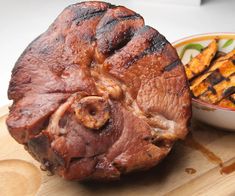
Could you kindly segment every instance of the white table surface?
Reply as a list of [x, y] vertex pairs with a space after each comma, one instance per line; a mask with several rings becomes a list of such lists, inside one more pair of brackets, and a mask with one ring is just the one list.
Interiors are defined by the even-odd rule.
[[[0, 106], [10, 103], [7, 97], [7, 90], [12, 68], [17, 59], [28, 44], [41, 33], [45, 31], [55, 18], [67, 5], [78, 2], [79, 1], [73, 0], [0, 0]], [[167, 39], [172, 42], [183, 37], [196, 34], [211, 32], [235, 32], [235, 0], [204, 0], [202, 6], [187, 6], [168, 4], [163, 4], [153, 3], [153, 0], [110, 0], [111, 3], [124, 5], [134, 10], [142, 15], [145, 19], [146, 24], [153, 26], [159, 31], [166, 36]]]

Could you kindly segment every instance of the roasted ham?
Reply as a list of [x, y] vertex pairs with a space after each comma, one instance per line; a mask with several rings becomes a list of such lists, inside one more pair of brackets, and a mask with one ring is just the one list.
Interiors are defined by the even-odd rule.
[[191, 115], [191, 105], [189, 89], [184, 68], [175, 50], [162, 34], [153, 28], [144, 24], [144, 19], [138, 14], [122, 6], [116, 6], [101, 2], [84, 2], [69, 6], [61, 13], [48, 30], [33, 41], [26, 49], [17, 61], [13, 70], [8, 92], [9, 99], [13, 100], [13, 104], [10, 108], [10, 113], [7, 119], [7, 125], [11, 135], [20, 143], [24, 145], [31, 155], [40, 162], [46, 169], [59, 175], [66, 179], [83, 180], [87, 179], [106, 180], [118, 179], [120, 175], [136, 170], [148, 169], [156, 165], [168, 154], [176, 140], [182, 139], [186, 136]]

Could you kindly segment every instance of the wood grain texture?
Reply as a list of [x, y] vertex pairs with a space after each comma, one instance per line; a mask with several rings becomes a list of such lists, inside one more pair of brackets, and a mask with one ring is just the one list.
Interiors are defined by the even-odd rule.
[[[235, 172], [227, 175], [220, 173], [220, 167], [214, 163], [211, 162], [199, 152], [186, 146], [181, 142], [177, 142], [169, 156], [156, 167], [148, 171], [139, 172], [122, 177], [122, 181], [106, 183], [90, 182], [83, 183], [66, 181], [56, 176], [48, 176], [47, 173], [39, 170], [40, 164], [36, 161], [24, 150], [23, 146], [17, 143], [9, 134], [5, 125], [5, 121], [8, 110], [6, 106], [0, 109], [0, 194], [1, 195], [20, 195], [36, 195], [41, 196], [48, 195], [53, 196], [64, 195], [68, 196], [83, 195], [115, 195], [122, 196], [131, 195], [199, 195], [235, 195]], [[226, 165], [235, 162], [235, 133], [219, 130], [197, 122], [193, 122], [191, 127], [194, 138], [221, 158]], [[185, 172], [185, 168], [194, 168], [197, 173], [191, 174]]]

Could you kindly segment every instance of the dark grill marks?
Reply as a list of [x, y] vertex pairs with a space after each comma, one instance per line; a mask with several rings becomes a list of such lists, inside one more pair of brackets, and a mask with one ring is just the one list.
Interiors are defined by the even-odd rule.
[[167, 43], [167, 41], [164, 36], [163, 36], [157, 32], [149, 42], [150, 42], [150, 47], [145, 51], [147, 55], [148, 54], [150, 53], [151, 54], [157, 51], [161, 51], [165, 46]]
[[[208, 91], [210, 91], [214, 94], [216, 94], [214, 88], [214, 86], [219, 85], [219, 83], [224, 82], [230, 82], [230, 75], [231, 77], [234, 73], [232, 72], [234, 72], [231, 67], [231, 63], [227, 64], [221, 64], [223, 65], [214, 70], [210, 70], [210, 68], [206, 70], [206, 73], [207, 73], [210, 75], [208, 75], [199, 83], [195, 89], [193, 89], [193, 93], [196, 93], [196, 97], [200, 95], [198, 94], [203, 94], [207, 88]], [[200, 74], [199, 77], [203, 76], [205, 73], [205, 72], [204, 72]], [[228, 71], [225, 70], [228, 68]], [[199, 89], [201, 88], [201, 90]], [[233, 67], [233, 64], [232, 65]], [[200, 93], [199, 91], [200, 90]]]
[[221, 74], [219, 70], [215, 70], [207, 79], [209, 83], [213, 86], [217, 84], [225, 79]]
[[77, 5], [70, 6], [70, 9], [72, 9], [74, 13], [74, 17], [70, 20], [73, 22], [75, 21], [77, 25], [82, 21], [85, 20], [87, 20], [93, 17], [102, 15], [110, 8], [114, 6], [108, 3], [103, 3], [103, 5], [99, 7], [96, 6], [97, 2], [92, 2], [94, 3], [88, 2], [84, 2], [84, 4], [83, 5], [79, 7], [79, 6], [77, 7], [78, 3]]
[[[176, 77], [174, 73], [183, 74], [183, 69], [178, 69], [182, 64], [176, 60], [177, 56], [173, 47], [156, 30], [144, 25], [144, 19], [127, 8], [109, 9], [113, 6], [104, 3], [94, 2], [86, 2], [72, 6], [63, 13], [43, 36], [41, 41], [33, 45], [29, 56], [36, 56], [31, 63], [28, 59], [23, 59], [19, 62], [22, 66], [17, 77], [12, 80], [15, 94], [30, 92], [23, 98], [29, 98], [23, 103], [30, 109], [22, 111], [22, 104], [15, 104], [16, 112], [12, 108], [11, 113], [22, 119], [18, 124], [9, 124], [12, 132], [16, 133], [15, 138], [21, 142], [29, 145], [29, 151], [44, 164], [45, 168], [58, 174], [67, 179], [113, 179], [119, 177], [120, 173], [118, 170], [129, 171], [148, 168], [158, 163], [169, 151], [172, 145], [166, 137], [166, 143], [162, 140], [156, 144], [160, 147], [156, 147], [149, 141], [143, 141], [143, 136], [152, 136], [150, 125], [137, 115], [135, 115], [134, 110], [141, 111], [137, 101], [137, 97], [131, 96], [137, 93], [131, 90], [137, 90], [141, 88], [138, 80], [142, 79], [142, 75], [147, 79], [162, 73], [163, 65], [159, 68], [156, 64], [161, 64], [162, 59], [167, 59], [164, 65], [166, 71], [174, 70], [165, 74], [170, 77]], [[172, 134], [175, 139], [184, 137], [190, 115], [190, 98], [187, 89], [186, 79], [182, 77], [176, 83], [169, 81], [165, 82], [168, 78], [161, 77], [160, 86], [150, 84], [150, 89], [144, 86], [143, 92], [140, 96], [140, 101], [153, 102], [148, 106], [155, 108], [155, 95], [161, 97], [164, 91], [164, 102], [168, 105], [168, 99], [172, 103], [175, 113], [184, 114], [170, 118], [178, 125]], [[73, 104], [75, 105], [83, 94], [87, 92], [85, 96], [95, 96], [107, 97], [100, 92], [96, 83], [99, 79], [104, 92], [113, 91], [121, 91], [120, 99], [109, 98], [112, 110], [109, 121], [100, 128], [98, 132], [84, 127], [76, 118], [71, 107], [70, 96], [75, 93], [79, 93], [77, 99]], [[132, 63], [145, 56], [148, 57], [142, 62], [138, 62], [132, 70], [125, 70], [121, 67], [133, 59]], [[23, 91], [20, 90], [19, 82], [28, 82], [33, 93], [27, 89]], [[158, 110], [153, 108], [153, 114], [160, 111], [165, 116], [170, 108], [164, 106]], [[162, 88], [161, 82], [167, 86], [172, 85], [172, 94], [168, 96], [168, 88]], [[114, 58], [110, 60], [110, 70], [107, 64], [100, 62], [109, 58], [112, 54]], [[128, 81], [114, 75], [116, 70], [120, 72]], [[61, 133], [53, 133], [52, 128], [61, 129]], [[25, 135], [22, 140], [17, 134], [21, 131]], [[135, 144], [143, 151], [136, 152]], [[32, 77], [27, 77], [32, 73], [40, 73]], [[182, 100], [186, 104], [182, 106], [178, 104]], [[102, 51], [115, 53], [106, 55]], [[48, 75], [38, 69], [45, 71], [49, 70]], [[153, 93], [153, 96], [147, 96], [148, 92]], [[132, 139], [131, 143], [127, 144], [130, 137]], [[144, 68], [149, 69], [142, 74]], [[101, 32], [98, 38], [96, 32]], [[34, 89], [36, 85], [42, 88]], [[172, 95], [177, 97], [172, 101]], [[136, 98], [136, 103], [130, 103]], [[131, 160], [136, 160], [133, 166]], [[8, 118], [9, 123], [14, 121]], [[28, 118], [31, 114], [36, 116]], [[55, 36], [59, 33], [63, 36]], [[115, 87], [115, 83], [121, 88]], [[52, 104], [47, 106], [48, 101]], [[117, 155], [122, 158], [116, 159]], [[148, 117], [149, 114], [142, 114]], [[107, 77], [107, 82], [104, 77]], [[128, 109], [133, 107], [133, 110]]]
[[221, 74], [219, 71], [220, 70], [215, 70], [206, 80], [210, 85], [208, 88], [208, 90], [212, 92], [214, 94], [216, 94], [216, 91], [213, 86], [219, 83], [225, 79]]
[[117, 18], [115, 18], [109, 21], [106, 21], [108, 22], [104, 24], [98, 29], [97, 30], [96, 34], [99, 35], [103, 33], [104, 32], [110, 31], [115, 25], [118, 25], [116, 24], [122, 21], [129, 20], [133, 20], [142, 19], [142, 17], [140, 15], [136, 14], [134, 15], [120, 16]]
[[[190, 80], [189, 78], [189, 82], [191, 82], [198, 77], [199, 77], [207, 72], [208, 72], [209, 68], [208, 66], [207, 68], [206, 68], [200, 73], [199, 74], [194, 72], [193, 70], [192, 73], [194, 75]], [[188, 67], [188, 66], [187, 65], [187, 67]]]
[[216, 91], [213, 86], [209, 86], [208, 89], [210, 91], [215, 95], [217, 94]]
[[[99, 23], [96, 30], [97, 48], [100, 53], [104, 55], [112, 55], [113, 52], [120, 49], [126, 45], [132, 38], [135, 33], [135, 31], [143, 26], [144, 22], [143, 18], [139, 15], [133, 12], [129, 13], [125, 13], [123, 10], [123, 7], [115, 7], [115, 9], [111, 9], [108, 11], [106, 13], [102, 18]], [[109, 14], [112, 10], [115, 14]]]
[[103, 14], [107, 11], [105, 10], [100, 10], [92, 12], [91, 12], [88, 14], [82, 15], [78, 17], [77, 17], [74, 19], [72, 20], [77, 22], [75, 23], [78, 25], [79, 25], [81, 21], [88, 20], [93, 17], [98, 16], [104, 15]]
[[223, 93], [223, 97], [227, 97], [233, 94], [234, 92], [235, 94], [235, 86], [231, 86], [233, 87], [230, 87], [226, 89], [225, 90]]
[[164, 66], [164, 71], [170, 71], [175, 68], [182, 63], [181, 62], [178, 58], [177, 60], [170, 64], [165, 67]]
[[218, 69], [214, 71], [213, 71], [210, 76], [207, 77], [209, 78], [206, 78], [205, 82], [209, 84], [207, 85], [209, 85], [207, 89], [213, 93], [214, 94], [216, 94], [216, 91], [213, 86], [214, 86], [222, 81], [226, 79], [226, 78], [223, 77]]
[[235, 104], [235, 100], [231, 95], [228, 99], [234, 104]]
[[129, 27], [126, 31], [122, 32], [120, 32], [119, 37], [121, 38], [118, 43], [117, 42], [115, 48], [113, 43], [110, 43], [107, 51], [107, 54], [111, 54], [113, 51], [114, 50], [118, 50], [125, 46], [131, 39], [132, 38], [134, 33], [132, 29], [130, 28]]
[[[155, 31], [149, 40], [147, 40], [149, 45], [148, 47], [144, 49], [141, 53], [137, 55], [131, 60], [126, 64], [123, 66], [126, 68], [130, 67], [131, 65], [144, 57], [144, 56], [153, 54], [154, 53], [160, 53], [168, 42], [165, 38], [165, 37], [160, 34], [156, 31]], [[136, 33], [136, 37], [138, 34], [138, 36], [146, 32], [151, 30], [153, 28], [146, 26], [145, 26]]]
[[[124, 31], [118, 32], [117, 33], [115, 36], [115, 39], [112, 39], [112, 35], [107, 35], [106, 39], [103, 37], [101, 36], [103, 35], [98, 36], [98, 43], [99, 43], [98, 47], [101, 53], [106, 55], [110, 55], [115, 51], [120, 49], [126, 45], [131, 39], [132, 38], [134, 33], [133, 28], [130, 27]], [[106, 42], [107, 43], [102, 43], [102, 41], [105, 40]], [[108, 38], [110, 37], [111, 39]], [[104, 39], [102, 40], [100, 39]]]

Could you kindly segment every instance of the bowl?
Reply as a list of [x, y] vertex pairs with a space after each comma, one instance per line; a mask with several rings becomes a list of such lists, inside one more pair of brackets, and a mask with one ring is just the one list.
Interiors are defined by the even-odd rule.
[[[184, 38], [172, 43], [172, 44], [176, 49], [179, 56], [184, 64], [189, 63], [190, 59], [198, 54], [202, 48], [206, 47], [212, 40], [216, 38], [219, 39], [218, 46], [219, 51], [227, 53], [234, 49], [235, 49], [235, 33], [210, 33], [204, 34], [196, 35]], [[224, 129], [232, 131], [235, 131], [235, 109], [227, 108], [207, 103], [202, 101], [198, 99], [192, 98], [193, 118], [194, 118], [207, 124]]]

